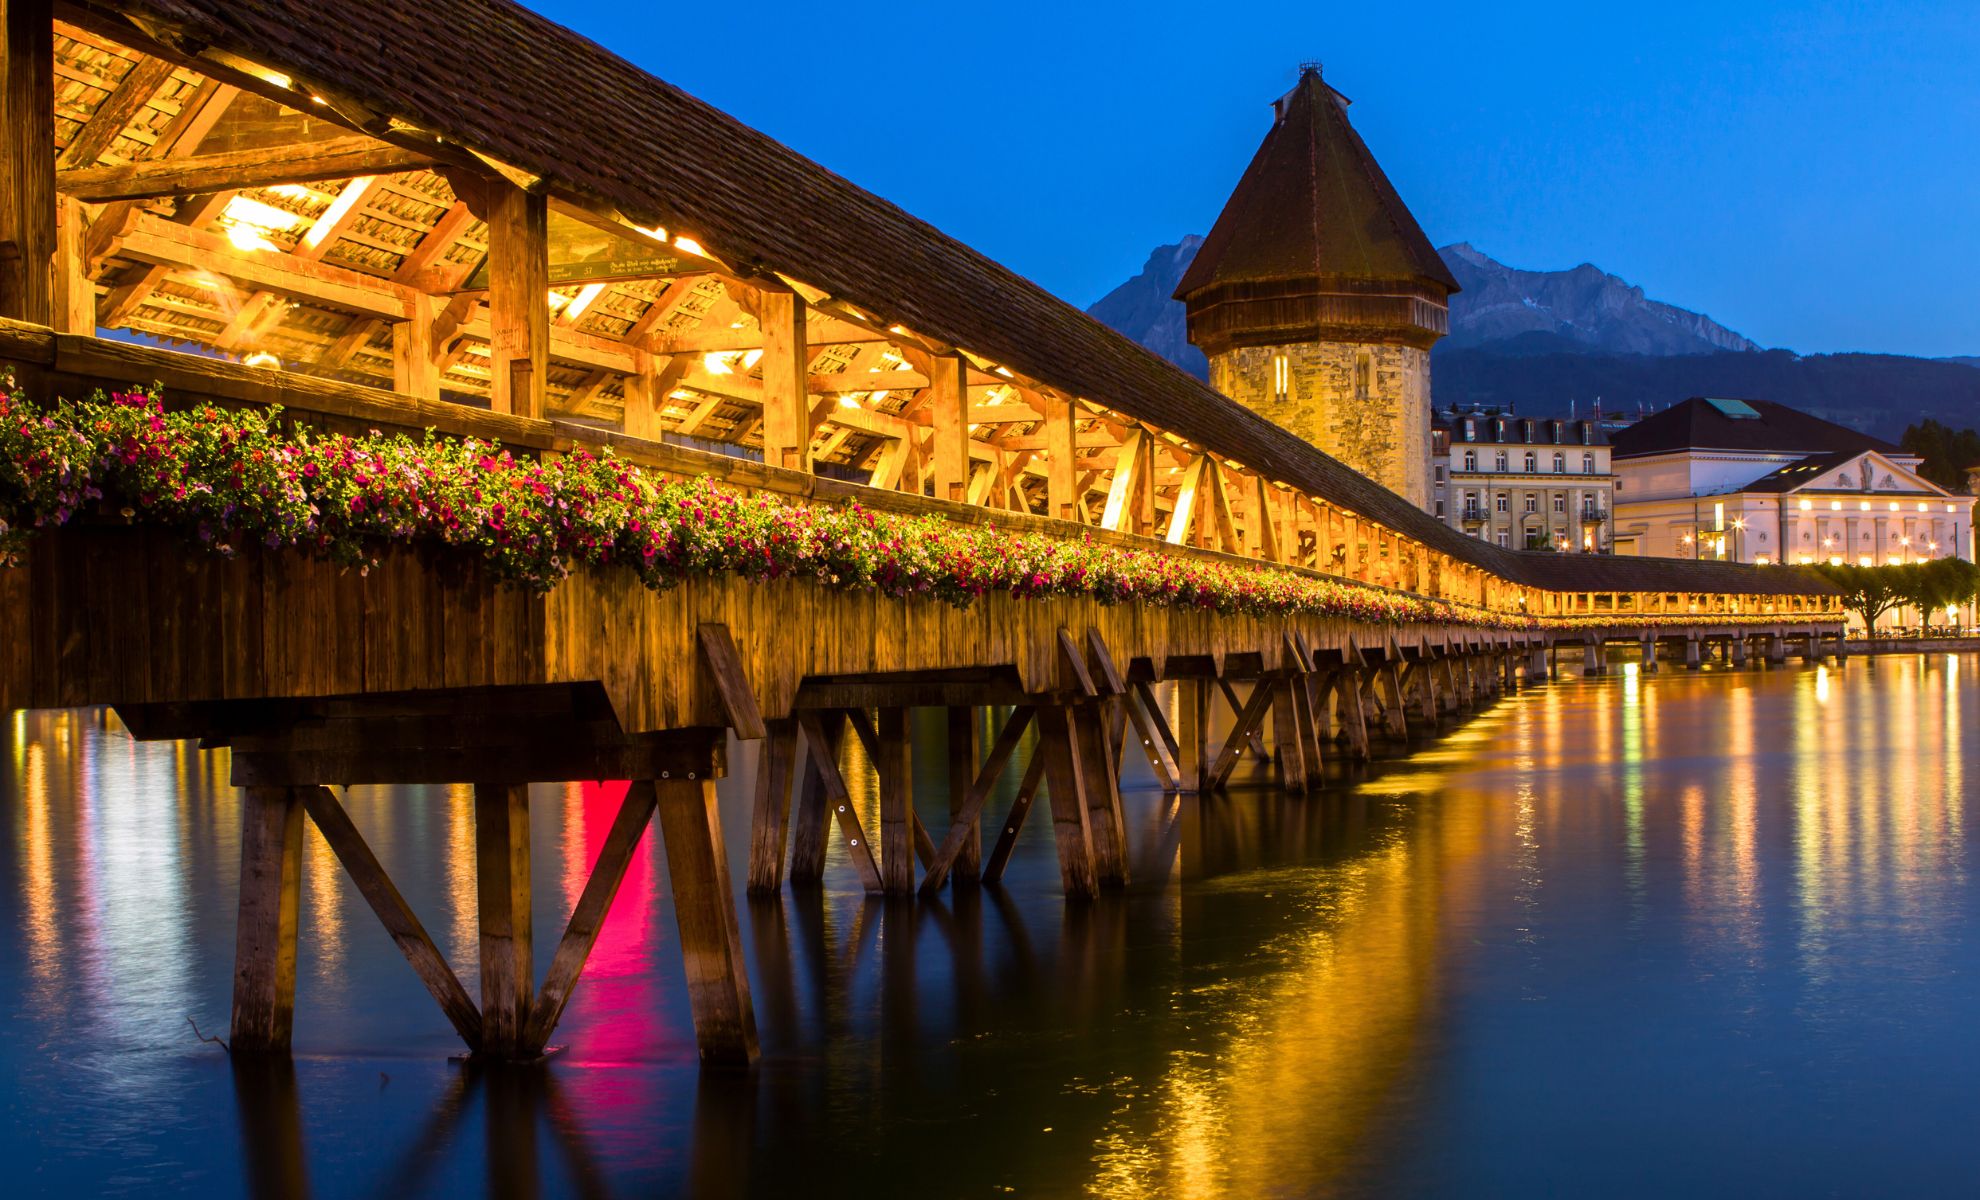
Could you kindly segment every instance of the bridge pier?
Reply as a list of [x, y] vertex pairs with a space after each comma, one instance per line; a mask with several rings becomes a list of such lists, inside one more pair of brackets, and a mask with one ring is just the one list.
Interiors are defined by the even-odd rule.
[[240, 877], [230, 1048], [240, 1053], [288, 1053], [293, 1029], [304, 813], [299, 790], [291, 787], [244, 788], [241, 795]]
[[1730, 664], [1736, 668], [1743, 668], [1748, 665], [1749, 653], [1749, 648], [1746, 637], [1736, 631], [1728, 642], [1728, 652]]
[[1597, 637], [1584, 644], [1584, 660], [1583, 675], [1597, 677], [1605, 675], [1607, 668], [1605, 643]]
[[1687, 669], [1695, 671], [1702, 669], [1702, 638], [1695, 633], [1686, 636], [1684, 643], [1684, 664]]
[[1766, 635], [1765, 644], [1765, 660], [1771, 666], [1785, 666], [1787, 659], [1787, 649], [1785, 639], [1778, 630]]
[[1658, 650], [1658, 642], [1654, 636], [1647, 636], [1642, 639], [1640, 643], [1641, 664], [1640, 669], [1643, 674], [1655, 674], [1659, 671]]

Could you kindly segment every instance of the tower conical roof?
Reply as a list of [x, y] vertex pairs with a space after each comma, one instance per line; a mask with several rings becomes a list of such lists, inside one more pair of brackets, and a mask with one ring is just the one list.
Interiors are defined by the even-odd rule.
[[1276, 120], [1174, 293], [1179, 300], [1218, 285], [1416, 281], [1447, 292], [1459, 291], [1457, 282], [1347, 119], [1346, 99], [1326, 84], [1316, 68], [1307, 68], [1296, 86], [1275, 104]]

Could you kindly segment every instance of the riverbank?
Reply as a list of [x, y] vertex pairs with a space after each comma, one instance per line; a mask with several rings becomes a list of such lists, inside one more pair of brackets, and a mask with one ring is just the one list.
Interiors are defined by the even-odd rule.
[[1845, 648], [1849, 654], [1875, 654], [1882, 655], [1924, 653], [1950, 653], [1980, 651], [1980, 636], [1957, 637], [1846, 639]]

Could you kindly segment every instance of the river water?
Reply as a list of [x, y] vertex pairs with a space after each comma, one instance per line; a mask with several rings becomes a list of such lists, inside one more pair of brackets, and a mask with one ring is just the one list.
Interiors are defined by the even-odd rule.
[[[241, 1067], [193, 1032], [226, 1032], [239, 820], [223, 753], [133, 740], [103, 711], [7, 714], [0, 729], [0, 1147], [8, 1195], [387, 1196], [1844, 1196], [1973, 1194], [1980, 1115], [1980, 890], [1968, 865], [1980, 815], [1980, 658], [1938, 655], [1850, 661], [1849, 666], [1569, 679], [1504, 700], [1442, 738], [1306, 800], [1276, 795], [1256, 771], [1228, 796], [1181, 804], [1132, 774], [1127, 797], [1136, 882], [1129, 893], [1079, 908], [1061, 902], [1048, 819], [1028, 826], [1005, 885], [918, 905], [865, 902], [847, 863], [833, 859], [825, 890], [742, 908], [742, 930], [765, 1053], [755, 1073], [703, 1078], [697, 1068], [657, 829], [645, 839], [543, 1070], [486, 1072], [462, 1066], [450, 1028], [312, 829], [307, 843], [294, 1067]], [[353, 818], [471, 988], [476, 950], [469, 805], [463, 789], [353, 789]], [[539, 971], [608, 827], [623, 785], [542, 786], [532, 793]], [[734, 752], [722, 810], [736, 879], [741, 881], [753, 752]], [[916, 743], [924, 819], [940, 830], [943, 729], [932, 713]]]

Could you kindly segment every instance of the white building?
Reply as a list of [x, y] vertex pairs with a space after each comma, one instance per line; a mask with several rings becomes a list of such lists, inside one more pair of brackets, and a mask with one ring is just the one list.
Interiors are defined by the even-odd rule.
[[1436, 414], [1432, 428], [1434, 515], [1459, 531], [1511, 548], [1596, 553], [1609, 551], [1614, 489], [1608, 440], [1598, 422], [1514, 417], [1492, 413], [1449, 411]]
[[1757, 564], [1833, 562], [1878, 565], [1956, 556], [1972, 559], [1973, 496], [1947, 490], [1916, 474], [1921, 460], [1886, 442], [1771, 402], [1693, 398], [1618, 432], [1612, 441], [1616, 483], [1615, 545], [1617, 554], [1733, 560]]

